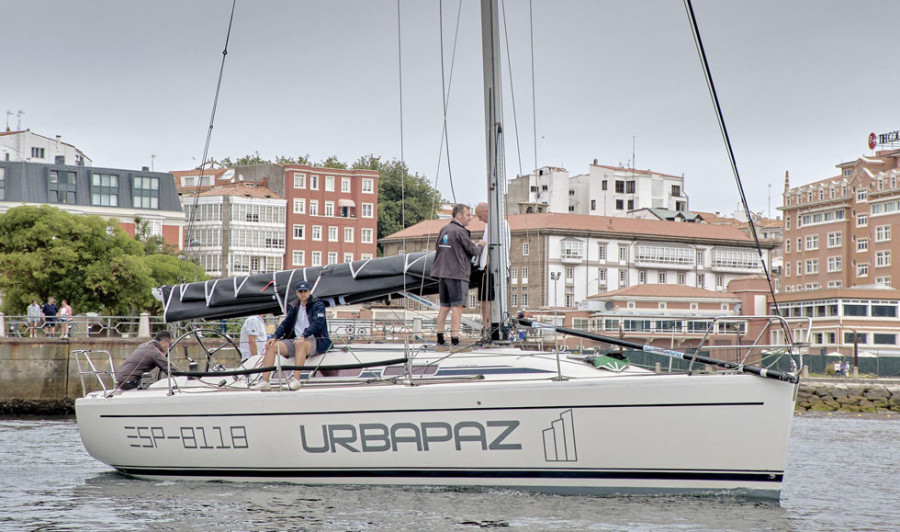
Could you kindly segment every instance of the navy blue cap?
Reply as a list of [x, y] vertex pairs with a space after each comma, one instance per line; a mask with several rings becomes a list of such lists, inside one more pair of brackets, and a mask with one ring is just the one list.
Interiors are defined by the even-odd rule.
[[311, 289], [311, 285], [309, 282], [305, 281], [300, 281], [296, 284], [295, 289], [297, 291], [304, 290], [308, 290], [307, 291]]

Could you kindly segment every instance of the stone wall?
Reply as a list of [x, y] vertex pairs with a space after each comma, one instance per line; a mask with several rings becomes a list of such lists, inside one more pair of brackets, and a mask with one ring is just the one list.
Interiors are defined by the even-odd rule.
[[895, 383], [889, 384], [861, 382], [849, 383], [841, 383], [819, 382], [805, 383], [801, 382], [795, 410], [804, 411], [833, 412], [831, 411], [876, 413], [883, 412], [900, 412], [900, 384]]
[[[9, 338], [0, 338], [0, 415], [36, 414], [40, 415], [61, 414], [71, 414], [75, 398], [81, 397], [84, 393], [76, 359], [81, 356], [82, 368], [86, 369], [85, 359], [78, 352], [88, 350], [92, 352], [91, 358], [98, 371], [109, 372], [110, 363], [105, 351], [111, 355], [113, 367], [118, 367], [133, 350], [148, 339], [94, 338], [85, 339]], [[187, 369], [186, 355], [197, 361], [201, 370], [206, 368], [206, 356], [196, 341], [179, 342], [173, 349], [174, 355], [172, 361], [182, 369]], [[216, 354], [214, 363], [221, 363], [228, 367], [239, 365], [240, 358], [235, 349], [222, 349]], [[92, 375], [83, 377], [88, 392], [101, 389], [98, 378]], [[103, 375], [108, 386], [112, 381], [110, 375]]]

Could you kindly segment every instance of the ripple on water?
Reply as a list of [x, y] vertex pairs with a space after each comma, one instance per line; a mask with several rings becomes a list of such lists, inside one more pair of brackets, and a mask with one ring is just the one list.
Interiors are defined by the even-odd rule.
[[594, 497], [558, 496], [502, 489], [462, 489], [431, 487], [300, 486], [288, 484], [172, 482], [137, 480], [119, 474], [86, 455], [73, 420], [0, 420], [0, 529], [6, 530], [136, 530], [348, 530], [435, 531], [484, 529], [641, 531], [768, 530], [894, 530], [900, 521], [900, 494], [895, 484], [900, 472], [889, 453], [900, 439], [900, 422], [878, 418], [817, 418], [806, 416], [795, 419], [781, 503], [727, 497]]

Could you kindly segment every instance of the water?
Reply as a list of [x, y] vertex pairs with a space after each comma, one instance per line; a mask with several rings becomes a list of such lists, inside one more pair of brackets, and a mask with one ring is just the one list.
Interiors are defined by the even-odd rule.
[[0, 419], [0, 530], [180, 530], [346, 530], [435, 531], [498, 528], [526, 531], [561, 530], [619, 531], [796, 530], [800, 531], [839, 530], [870, 531], [900, 529], [900, 469], [895, 458], [900, 447], [900, 416], [836, 417], [802, 417], [795, 418], [781, 502], [765, 502], [726, 497], [589, 497], [545, 495], [507, 490], [365, 487], [309, 487], [286, 484], [257, 484], [143, 481], [124, 477], [86, 455], [73, 420]]

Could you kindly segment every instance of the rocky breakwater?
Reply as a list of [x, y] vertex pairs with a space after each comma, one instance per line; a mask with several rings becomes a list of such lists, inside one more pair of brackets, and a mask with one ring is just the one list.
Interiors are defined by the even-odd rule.
[[833, 412], [831, 411], [876, 413], [887, 412], [900, 412], [900, 384], [867, 383], [863, 382], [847, 383], [814, 383], [801, 383], [796, 404], [796, 409], [802, 411]]

